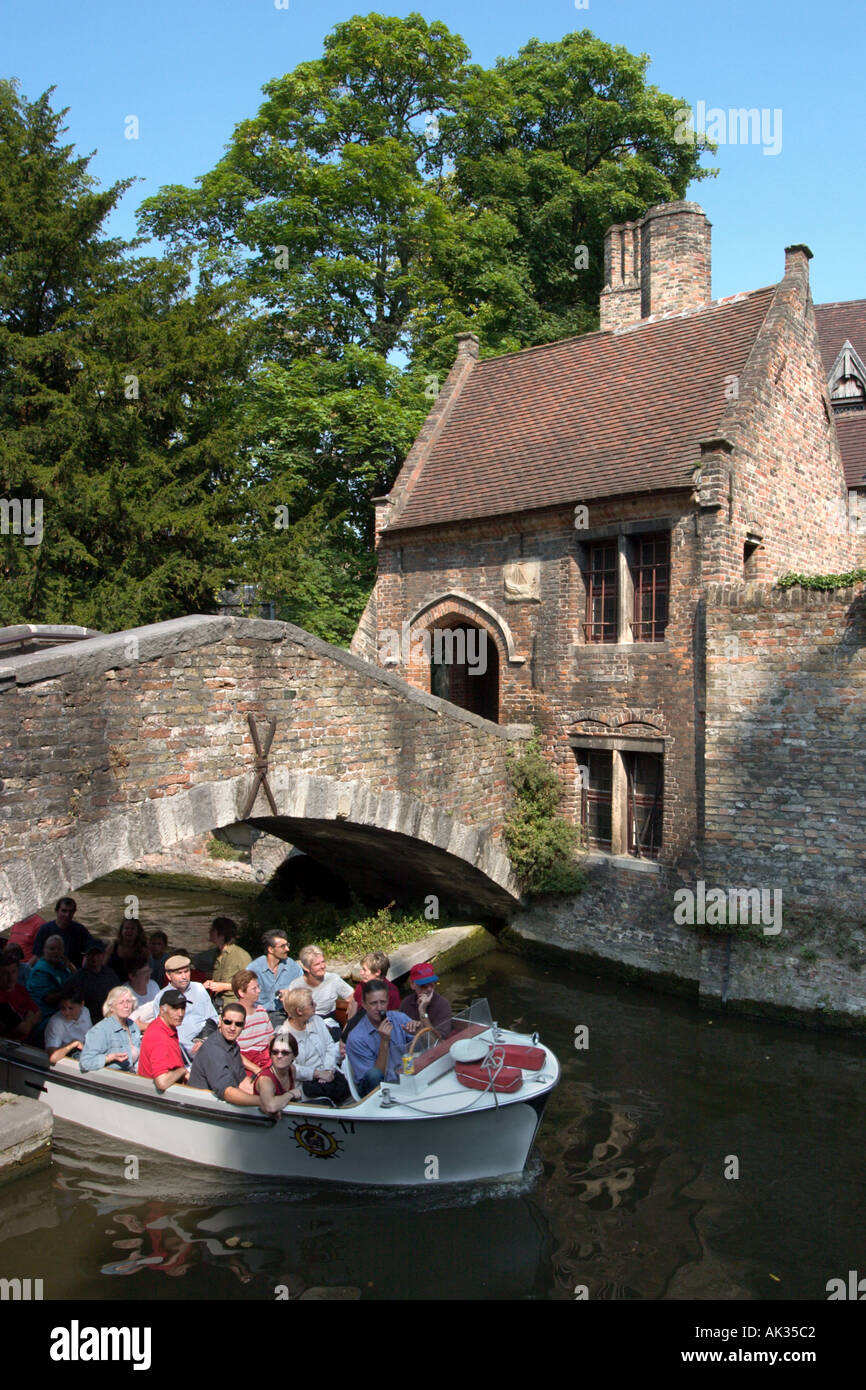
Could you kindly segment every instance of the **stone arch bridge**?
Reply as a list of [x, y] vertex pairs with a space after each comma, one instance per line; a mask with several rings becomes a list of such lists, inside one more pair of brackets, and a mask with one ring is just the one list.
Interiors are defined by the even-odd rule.
[[[522, 727], [504, 728], [412, 687], [401, 679], [288, 623], [232, 618], [192, 616], [0, 661], [0, 927], [6, 927], [56, 897], [185, 838], [243, 821], [291, 842], [352, 879], [374, 872], [383, 884], [404, 885], [500, 916], [514, 906], [520, 894], [500, 837], [507, 805], [506, 749], [528, 732]], [[275, 721], [272, 743], [264, 758], [268, 722]], [[262, 749], [257, 756], [250, 716]]]

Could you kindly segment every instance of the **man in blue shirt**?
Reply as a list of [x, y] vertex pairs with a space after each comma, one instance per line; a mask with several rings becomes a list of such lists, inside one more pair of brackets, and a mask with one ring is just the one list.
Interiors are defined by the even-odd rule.
[[362, 1000], [365, 1015], [349, 1034], [346, 1043], [347, 1056], [359, 1093], [363, 1097], [383, 1081], [394, 1082], [402, 1065], [402, 1057], [408, 1046], [408, 1039], [420, 1026], [419, 1022], [411, 1020], [405, 1013], [387, 1010], [388, 998], [387, 982], [371, 978], [363, 985]]
[[293, 983], [301, 977], [303, 972], [297, 962], [289, 958], [289, 942], [286, 933], [280, 930], [271, 930], [262, 936], [263, 955], [253, 960], [247, 968], [258, 977], [260, 988], [259, 1005], [267, 1011], [274, 1027], [280, 1027], [287, 1020], [280, 996], [283, 990], [291, 988]]
[[165, 968], [168, 984], [154, 1000], [154, 1009], [158, 1013], [162, 999], [170, 991], [178, 991], [185, 997], [184, 1019], [177, 1025], [178, 1040], [191, 1057], [198, 1051], [203, 1040], [196, 1040], [207, 1022], [212, 1022], [216, 1026], [218, 1018], [208, 993], [202, 984], [191, 981], [191, 963], [188, 957], [174, 955], [167, 960]]

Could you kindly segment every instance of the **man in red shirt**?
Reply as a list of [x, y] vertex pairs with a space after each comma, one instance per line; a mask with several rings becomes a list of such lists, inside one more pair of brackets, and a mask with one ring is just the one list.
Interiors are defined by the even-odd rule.
[[185, 1063], [178, 1035], [178, 1028], [183, 1020], [186, 1003], [184, 995], [179, 989], [169, 989], [161, 995], [158, 1015], [149, 1026], [143, 1036], [138, 1065], [138, 1075], [151, 1077], [160, 1092], [165, 1092], [173, 1083], [189, 1080], [189, 1066]]

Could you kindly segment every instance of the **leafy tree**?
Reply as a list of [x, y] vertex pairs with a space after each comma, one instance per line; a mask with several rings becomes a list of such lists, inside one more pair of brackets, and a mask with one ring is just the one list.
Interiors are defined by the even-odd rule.
[[[423, 372], [406, 372], [394, 363], [412, 352], [416, 306], [432, 292], [428, 280], [443, 211], [433, 173], [439, 158], [430, 123], [438, 109], [451, 106], [469, 54], [461, 39], [413, 14], [405, 20], [373, 14], [339, 24], [325, 42], [324, 55], [265, 86], [266, 101], [255, 118], [240, 124], [224, 157], [197, 190], [171, 186], [143, 204], [142, 228], [179, 249], [195, 249], [205, 283], [232, 280], [249, 297], [260, 364], [250, 395], [250, 411], [260, 424], [244, 537], [242, 573], [277, 603], [277, 612], [332, 640], [349, 641], [374, 577], [372, 496], [387, 491], [431, 404], [424, 394]], [[288, 526], [274, 526], [277, 507], [286, 508]]]
[[367, 526], [369, 498], [387, 490], [424, 417], [425, 408], [418, 408], [415, 381], [373, 351], [349, 344], [339, 358], [316, 354], [300, 357], [287, 368], [273, 362], [261, 371], [253, 401], [265, 440], [255, 450], [246, 530], [242, 538], [248, 559], [245, 576], [276, 601], [276, 614], [336, 643], [349, 641], [375, 577], [375, 556]]
[[232, 542], [244, 468], [242, 391], [248, 354], [238, 304], [229, 286], [204, 286], [192, 295], [188, 265], [180, 258], [131, 258], [123, 243], [100, 236], [102, 223], [130, 181], [99, 192], [83, 158], [58, 141], [65, 112], [52, 111], [49, 91], [32, 104], [21, 99], [13, 83], [1, 83], [0, 98], [0, 492], [8, 502], [42, 502], [41, 544], [11, 533], [0, 538], [3, 577], [0, 621], [76, 622], [111, 630], [213, 607], [213, 596], [233, 561]]
[[470, 316], [486, 350], [509, 351], [596, 329], [603, 276], [603, 238], [611, 223], [641, 217], [650, 205], [683, 197], [690, 182], [715, 172], [699, 168], [701, 152], [712, 144], [699, 134], [693, 143], [677, 143], [676, 113], [683, 103], [646, 83], [647, 55], [633, 55], [621, 46], [610, 46], [585, 29], [548, 44], [534, 39], [514, 57], [500, 58], [492, 71], [476, 67], [460, 86], [456, 109], [441, 120], [441, 154], [453, 161], [453, 173], [443, 191], [451, 214], [434, 246], [434, 277], [446, 278], [453, 296], [453, 311], [428, 318], [420, 345], [427, 360], [447, 361], [453, 353], [453, 336]]

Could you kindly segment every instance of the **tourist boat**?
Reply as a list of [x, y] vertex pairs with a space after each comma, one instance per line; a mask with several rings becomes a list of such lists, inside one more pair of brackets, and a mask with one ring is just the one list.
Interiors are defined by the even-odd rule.
[[149, 1079], [111, 1069], [83, 1074], [71, 1057], [50, 1066], [45, 1053], [26, 1044], [0, 1040], [0, 1088], [46, 1101], [57, 1118], [79, 1124], [120, 1141], [199, 1164], [252, 1175], [391, 1187], [470, 1182], [519, 1174], [524, 1169], [550, 1093], [559, 1080], [559, 1064], [553, 1053], [533, 1038], [505, 1030], [492, 1023], [485, 1000], [475, 1002], [449, 1038], [421, 1051], [422, 1033], [415, 1034], [409, 1070], [360, 1099], [350, 1076], [353, 1099], [338, 1109], [319, 1101], [292, 1102], [276, 1118], [217, 1099], [212, 1093], [175, 1085], [161, 1095]]

